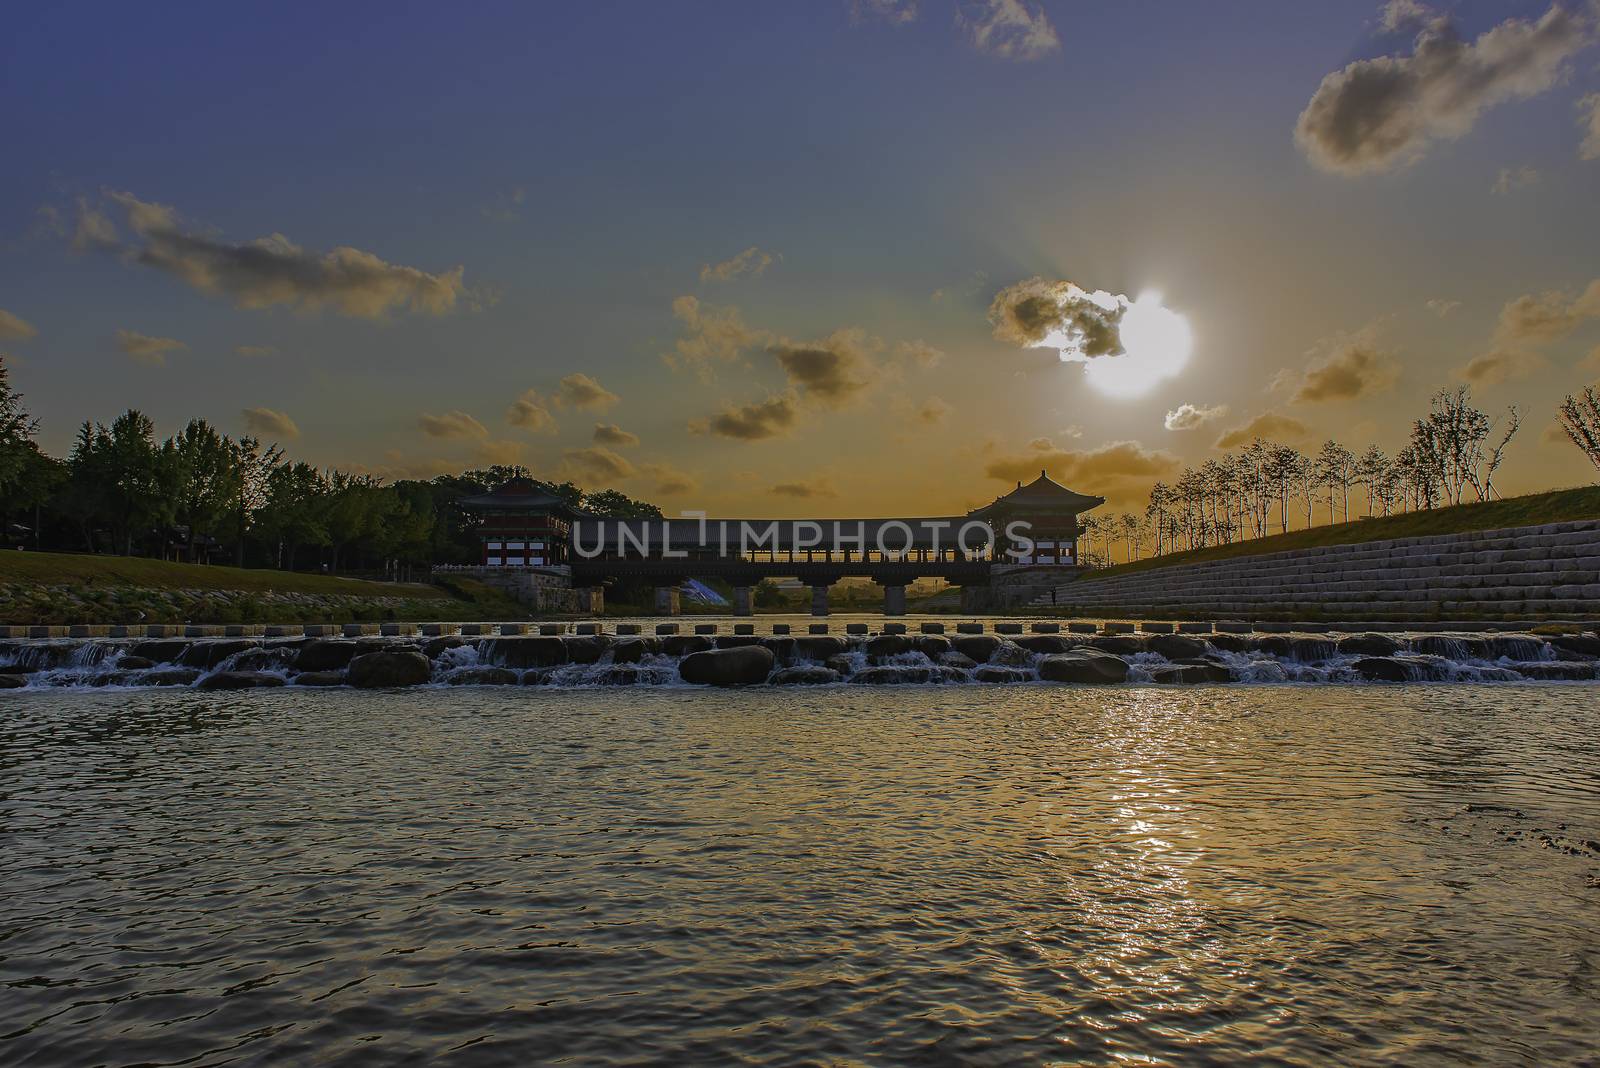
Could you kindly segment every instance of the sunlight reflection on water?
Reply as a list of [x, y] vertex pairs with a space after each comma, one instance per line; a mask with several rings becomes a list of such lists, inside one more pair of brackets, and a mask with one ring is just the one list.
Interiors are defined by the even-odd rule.
[[1600, 1021], [1600, 713], [1582, 687], [1460, 687], [1151, 689], [973, 688], [740, 692], [498, 689], [380, 693], [283, 691], [242, 694], [42, 692], [0, 702], [0, 876], [9, 890], [0, 905], [0, 1059], [8, 1063], [391, 1063], [409, 1058], [471, 1064], [850, 1061], [1233, 1060], [1253, 1054], [1304, 1064], [1337, 1060], [1582, 1061]]

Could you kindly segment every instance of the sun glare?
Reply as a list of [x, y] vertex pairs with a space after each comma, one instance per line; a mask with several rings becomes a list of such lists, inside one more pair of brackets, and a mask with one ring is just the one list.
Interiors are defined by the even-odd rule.
[[1188, 362], [1192, 349], [1192, 336], [1188, 322], [1183, 316], [1163, 306], [1158, 293], [1144, 293], [1129, 306], [1120, 323], [1120, 331], [1124, 354], [1091, 358], [1085, 362], [1085, 376], [1091, 387], [1109, 396], [1127, 398], [1143, 395], [1162, 380], [1178, 374]]

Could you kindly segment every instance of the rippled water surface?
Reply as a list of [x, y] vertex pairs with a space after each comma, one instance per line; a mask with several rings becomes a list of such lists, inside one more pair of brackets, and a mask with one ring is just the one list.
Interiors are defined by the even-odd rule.
[[421, 1064], [1233, 1062], [1252, 1054], [1282, 1062], [1592, 1063], [1600, 1021], [1600, 709], [1591, 686], [1088, 689], [1045, 687], [790, 691], [466, 689], [399, 692], [39, 692], [0, 698], [0, 1064]]

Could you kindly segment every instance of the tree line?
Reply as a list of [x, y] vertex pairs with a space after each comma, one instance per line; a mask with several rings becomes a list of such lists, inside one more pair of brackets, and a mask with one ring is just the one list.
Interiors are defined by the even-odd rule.
[[[36, 445], [37, 425], [10, 384], [8, 369], [0, 356], [0, 527], [4, 543], [14, 548], [148, 556], [197, 562], [230, 562], [237, 565], [400, 574], [435, 563], [477, 563], [481, 555], [475, 517], [453, 506], [457, 498], [482, 493], [514, 477], [531, 477], [525, 468], [497, 465], [424, 480], [385, 481], [371, 475], [324, 468], [287, 458], [279, 445], [248, 436], [232, 438], [201, 418], [190, 421], [179, 433], [158, 441], [152, 420], [137, 410], [126, 411], [109, 424], [83, 423], [66, 458], [49, 457]], [[574, 507], [600, 515], [635, 518], [660, 516], [659, 508], [612, 490], [588, 492], [570, 481], [539, 484]]]
[[[1328, 523], [1498, 498], [1494, 477], [1523, 421], [1514, 405], [1496, 420], [1474, 406], [1470, 389], [1464, 386], [1437, 392], [1426, 415], [1414, 421], [1408, 443], [1392, 458], [1375, 444], [1358, 452], [1330, 439], [1314, 454], [1260, 438], [1215, 460], [1184, 469], [1174, 481], [1154, 483], [1144, 514], [1128, 513], [1083, 517], [1083, 561], [1096, 565], [1243, 541]], [[1568, 434], [1583, 449], [1579, 434], [1589, 433], [1589, 457], [1600, 467], [1600, 397], [1588, 390], [1589, 429], [1582, 430], [1580, 402], [1566, 399], [1581, 428]]]

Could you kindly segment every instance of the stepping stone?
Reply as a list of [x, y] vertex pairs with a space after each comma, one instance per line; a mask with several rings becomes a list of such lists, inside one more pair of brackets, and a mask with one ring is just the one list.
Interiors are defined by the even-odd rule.
[[1208, 622], [1183, 622], [1178, 624], [1177, 631], [1181, 634], [1204, 634], [1213, 632], [1213, 624]]
[[592, 636], [599, 635], [602, 631], [601, 624], [592, 622], [584, 622], [577, 625], [575, 629], [575, 633], [580, 636]]
[[829, 624], [823, 623], [814, 623], [808, 625], [808, 634], [824, 635], [829, 633]]
[[882, 633], [890, 635], [902, 635], [908, 632], [907, 624], [891, 622], [883, 624]]
[[923, 622], [920, 626], [920, 632], [924, 634], [929, 634], [940, 635], [944, 634], [946, 629], [944, 624], [940, 622]]
[[1127, 622], [1105, 622], [1102, 627], [1102, 633], [1106, 635], [1112, 635], [1131, 634], [1135, 632], [1134, 624]]
[[850, 623], [846, 625], [846, 633], [852, 635], [866, 635], [869, 631], [867, 624], [861, 623]]
[[791, 628], [790, 624], [782, 623], [776, 623], [772, 625], [771, 633], [774, 635], [787, 635], [791, 633]]
[[1024, 630], [1023, 624], [1019, 623], [1006, 623], [999, 623], [995, 625], [995, 633], [1012, 635], [1017, 634], [1022, 634]]
[[1069, 633], [1082, 634], [1094, 634], [1098, 633], [1098, 627], [1092, 623], [1073, 622], [1068, 624], [1067, 628]]
[[1060, 632], [1061, 624], [1054, 622], [1036, 622], [1031, 625], [1031, 629], [1034, 633], [1047, 634], [1056, 634]]
[[565, 625], [558, 623], [548, 623], [539, 625], [539, 634], [542, 636], [559, 636], [565, 634]]
[[963, 623], [957, 623], [957, 634], [982, 634], [984, 631], [984, 624], [973, 622], [965, 622]]
[[717, 624], [695, 624], [693, 630], [695, 634], [699, 635], [716, 634], [718, 630]]
[[676, 635], [680, 633], [680, 628], [679, 624], [673, 623], [660, 623], [655, 626], [655, 633], [658, 635]]
[[736, 623], [733, 628], [734, 635], [753, 635], [755, 632], [754, 624], [746, 623]]
[[1139, 625], [1140, 632], [1148, 634], [1170, 634], [1174, 632], [1174, 627], [1173, 623], [1144, 622]]
[[637, 635], [641, 634], [642, 628], [640, 624], [634, 623], [620, 623], [616, 625], [616, 635]]

